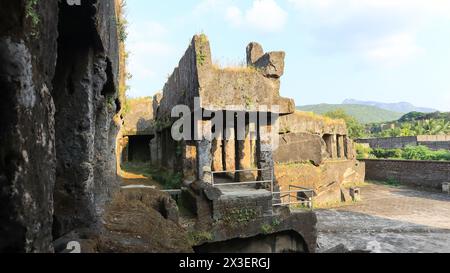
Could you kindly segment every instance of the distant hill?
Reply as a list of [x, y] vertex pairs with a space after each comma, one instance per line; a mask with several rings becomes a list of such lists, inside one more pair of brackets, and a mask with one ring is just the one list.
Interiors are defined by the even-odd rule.
[[364, 105], [377, 107], [385, 110], [402, 113], [419, 112], [426, 113], [430, 113], [437, 112], [438, 110], [430, 108], [418, 107], [415, 106], [410, 103], [406, 102], [392, 103], [386, 103], [371, 101], [361, 101], [352, 99], [348, 99], [343, 102], [343, 104], [348, 105]]
[[439, 112], [427, 113], [415, 112], [411, 112], [401, 117], [398, 121], [399, 122], [411, 122], [423, 120], [439, 120], [439, 119], [443, 120], [450, 121], [450, 112]]
[[365, 124], [372, 123], [378, 123], [391, 121], [395, 121], [402, 117], [403, 113], [385, 110], [377, 107], [371, 106], [362, 105], [344, 104], [320, 104], [316, 105], [309, 105], [296, 107], [299, 111], [312, 112], [318, 114], [324, 114], [328, 112], [333, 111], [340, 109], [344, 110], [347, 114], [352, 116], [360, 122]]

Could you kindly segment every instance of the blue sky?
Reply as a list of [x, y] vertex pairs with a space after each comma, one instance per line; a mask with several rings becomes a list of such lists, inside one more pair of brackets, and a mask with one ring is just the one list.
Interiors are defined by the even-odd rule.
[[202, 32], [208, 35], [211, 44], [213, 59], [223, 65], [235, 65], [244, 62], [246, 45], [253, 40], [261, 43], [266, 51], [281, 50], [286, 51], [286, 71], [282, 79], [281, 95], [295, 99], [297, 105], [324, 103], [340, 103], [347, 98], [388, 102], [408, 101], [418, 106], [432, 107], [444, 111], [450, 111], [450, 0], [444, 0], [196, 0], [167, 0], [163, 1], [127, 0], [127, 17], [130, 24], [127, 45], [130, 56], [128, 68], [133, 77], [130, 81], [129, 97], [150, 96], [161, 89], [186, 49], [193, 35]]

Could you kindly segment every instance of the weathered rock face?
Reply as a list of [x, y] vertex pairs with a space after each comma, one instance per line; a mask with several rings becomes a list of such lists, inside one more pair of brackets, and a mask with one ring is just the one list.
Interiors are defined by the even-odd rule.
[[325, 144], [323, 140], [320, 135], [316, 135], [307, 133], [292, 133], [290, 134], [282, 135], [280, 139], [280, 146], [274, 154], [274, 160], [277, 162], [301, 162], [310, 161], [314, 163], [314, 165], [318, 165], [322, 164], [326, 156]]
[[[221, 69], [213, 65], [210, 46], [208, 39], [205, 35], [195, 35], [189, 47], [165, 85], [163, 91], [163, 97], [156, 113], [159, 119], [167, 119], [170, 115], [173, 105], [186, 105], [193, 109], [194, 97], [199, 97], [201, 101], [201, 108], [211, 111], [220, 111], [226, 109], [230, 111], [257, 111], [260, 106], [268, 107], [277, 106], [278, 108], [271, 109], [273, 113], [286, 114], [293, 113], [295, 109], [295, 102], [291, 99], [280, 97], [280, 78], [284, 72], [284, 52], [274, 52], [264, 53], [262, 47], [256, 43], [251, 43], [247, 48], [247, 58], [249, 62], [248, 67], [234, 67]], [[267, 108], [262, 112], [268, 112]]]
[[264, 51], [262, 47], [259, 43], [253, 42], [252, 42], [247, 46], [246, 51], [247, 49], [247, 65], [250, 66], [254, 65], [264, 54]]
[[342, 200], [341, 195], [341, 191], [345, 188], [345, 184], [352, 184], [364, 181], [365, 177], [365, 163], [349, 160], [342, 160], [340, 161], [334, 161], [326, 162], [319, 166], [304, 163], [278, 164], [275, 165], [275, 171], [278, 183], [283, 190], [289, 190], [289, 185], [292, 185], [304, 187], [314, 190], [316, 195], [313, 201], [317, 204], [333, 203], [348, 200]]
[[325, 135], [323, 134], [338, 135], [347, 135], [347, 126], [343, 120], [335, 120], [310, 113], [297, 111], [290, 115], [283, 116], [279, 118], [280, 126], [282, 133], [289, 133], [308, 132], [306, 133]]
[[54, 236], [60, 236], [75, 228], [88, 227], [95, 223], [102, 211], [103, 205], [111, 197], [111, 189], [117, 188], [115, 157], [115, 139], [118, 129], [112, 118], [118, 112], [116, 85], [117, 87], [118, 63], [117, 31], [104, 21], [115, 16], [114, 1], [91, 2], [75, 9], [62, 3], [60, 11], [57, 72], [54, 79], [54, 87], [53, 94], [57, 111], [55, 116], [57, 172], [55, 193]]
[[[118, 44], [115, 20], [114, 0], [102, 1], [83, 1], [81, 6], [70, 6], [64, 1], [39, 1], [36, 5], [26, 8], [27, 1], [2, 1], [0, 5], [0, 84], [3, 88], [0, 94], [0, 112], [2, 116], [0, 123], [0, 242], [0, 251], [25, 252], [52, 252], [52, 235], [58, 236], [77, 228], [91, 226], [97, 219], [116, 184], [116, 169], [114, 149], [117, 127], [113, 120], [119, 107], [117, 99]], [[38, 22], [32, 18], [39, 18]]]
[[353, 147], [354, 143], [348, 136], [345, 121], [335, 120], [309, 113], [297, 112], [280, 118], [280, 145], [274, 153], [276, 179], [282, 190], [287, 191], [292, 186], [299, 186], [313, 189], [316, 195], [314, 200], [319, 203], [324, 203], [342, 201], [341, 191], [345, 193], [343, 187], [348, 184], [363, 182], [365, 178], [365, 166], [363, 162], [357, 162]]
[[[52, 251], [51, 240], [51, 229], [53, 200], [52, 196], [55, 177], [54, 107], [50, 93], [56, 58], [57, 35], [55, 17], [57, 18], [57, 1], [44, 1], [36, 12], [42, 17], [39, 26], [33, 26], [29, 19], [25, 17], [24, 1], [1, 1], [0, 5], [0, 112], [2, 117], [0, 123], [0, 251], [19, 252], [17, 251], [40, 252]], [[33, 31], [40, 39], [31, 35]]]
[[124, 126], [123, 130], [125, 135], [150, 135], [154, 134], [153, 121], [154, 117], [153, 112], [153, 102], [152, 98], [148, 98], [128, 99], [127, 102], [129, 110], [124, 114]]

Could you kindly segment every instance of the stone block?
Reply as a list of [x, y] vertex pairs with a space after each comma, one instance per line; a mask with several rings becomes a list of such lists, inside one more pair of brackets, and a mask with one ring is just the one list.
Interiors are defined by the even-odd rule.
[[250, 66], [254, 65], [264, 54], [264, 51], [261, 45], [255, 42], [251, 42], [247, 47], [247, 65]]
[[341, 188], [341, 201], [344, 202], [348, 202], [353, 201], [353, 199], [350, 193], [350, 190], [349, 189]]
[[353, 187], [355, 188], [350, 188], [350, 195], [353, 201], [360, 201], [361, 199], [361, 189], [357, 187]]
[[263, 56], [254, 63], [254, 65], [259, 71], [263, 73], [264, 76], [271, 78], [279, 78], [284, 75], [285, 57], [285, 52], [279, 51], [277, 52], [272, 52], [264, 54]]
[[274, 160], [279, 163], [298, 162], [312, 161], [316, 165], [321, 165], [325, 157], [325, 144], [320, 136], [308, 133], [289, 133], [284, 135], [280, 139], [280, 144], [278, 148], [274, 153]]

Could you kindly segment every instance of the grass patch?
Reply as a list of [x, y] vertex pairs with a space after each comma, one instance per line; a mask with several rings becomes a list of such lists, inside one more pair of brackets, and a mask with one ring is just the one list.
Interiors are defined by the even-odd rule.
[[180, 189], [182, 184], [182, 173], [173, 173], [168, 171], [161, 168], [156, 168], [151, 166], [150, 162], [136, 163], [132, 163], [128, 162], [122, 164], [122, 169], [127, 172], [137, 174], [154, 180], [160, 184], [164, 189]]
[[141, 175], [148, 178], [152, 178], [152, 175], [154, 171], [149, 162], [138, 162], [140, 163], [134, 162], [126, 162], [121, 165], [122, 170], [131, 173]]
[[190, 244], [194, 246], [198, 245], [205, 242], [212, 241], [214, 238], [213, 234], [209, 232], [203, 231], [192, 231], [188, 233], [188, 239]]
[[396, 188], [402, 186], [402, 185], [399, 181], [394, 178], [389, 178], [388, 180], [384, 181], [371, 181], [369, 182], [375, 184], [379, 185], [383, 185], [385, 186], [392, 187]]
[[271, 224], [263, 224], [261, 227], [261, 232], [266, 235], [270, 234], [275, 232], [276, 228], [278, 228], [281, 224], [281, 223], [278, 219], [274, 219]]
[[246, 208], [242, 208], [244, 209], [234, 209], [227, 212], [225, 217], [223, 219], [224, 222], [229, 225], [234, 226], [238, 226], [250, 222], [256, 218], [258, 214], [256, 210], [254, 209]]
[[322, 115], [314, 113], [315, 112], [297, 111], [294, 114], [305, 119], [313, 120], [316, 121], [323, 122], [328, 125], [345, 125], [345, 121], [341, 119], [334, 119], [327, 116]]

